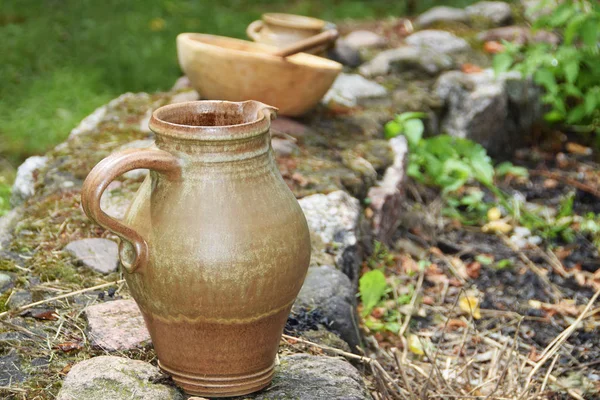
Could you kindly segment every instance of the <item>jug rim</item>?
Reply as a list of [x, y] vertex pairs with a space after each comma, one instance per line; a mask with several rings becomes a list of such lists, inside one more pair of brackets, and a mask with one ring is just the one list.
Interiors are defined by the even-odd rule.
[[153, 112], [149, 122], [150, 129], [158, 135], [177, 139], [205, 141], [216, 140], [236, 140], [261, 135], [269, 130], [271, 119], [275, 117], [277, 108], [265, 104], [254, 100], [249, 100], [241, 102], [236, 102], [220, 100], [200, 100], [171, 104], [160, 107]]
[[326, 21], [316, 18], [297, 14], [281, 13], [264, 13], [261, 18], [267, 23], [289, 28], [314, 30], [323, 29], [326, 25]]

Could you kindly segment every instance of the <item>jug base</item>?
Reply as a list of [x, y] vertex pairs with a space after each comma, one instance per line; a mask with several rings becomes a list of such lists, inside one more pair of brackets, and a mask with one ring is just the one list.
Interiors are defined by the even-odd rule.
[[263, 389], [270, 384], [274, 373], [274, 364], [266, 369], [253, 374], [236, 376], [212, 376], [207, 375], [197, 376], [186, 373], [179, 372], [164, 366], [159, 360], [158, 364], [161, 370], [170, 375], [177, 386], [183, 389], [186, 394], [204, 397], [230, 397], [246, 395]]

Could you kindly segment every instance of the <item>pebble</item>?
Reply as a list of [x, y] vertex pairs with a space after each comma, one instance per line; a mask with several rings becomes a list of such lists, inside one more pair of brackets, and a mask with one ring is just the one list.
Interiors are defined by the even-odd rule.
[[118, 245], [114, 241], [100, 238], [89, 238], [71, 242], [65, 247], [65, 251], [71, 254], [75, 259], [86, 267], [100, 273], [107, 274], [116, 271], [119, 264]]

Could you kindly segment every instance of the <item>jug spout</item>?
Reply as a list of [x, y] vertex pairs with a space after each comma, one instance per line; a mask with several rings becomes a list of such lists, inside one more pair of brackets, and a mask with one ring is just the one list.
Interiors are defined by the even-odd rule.
[[247, 112], [254, 117], [254, 120], [258, 120], [262, 117], [266, 117], [271, 121], [275, 119], [277, 115], [278, 108], [268, 105], [258, 101], [252, 100], [244, 102], [244, 111]]

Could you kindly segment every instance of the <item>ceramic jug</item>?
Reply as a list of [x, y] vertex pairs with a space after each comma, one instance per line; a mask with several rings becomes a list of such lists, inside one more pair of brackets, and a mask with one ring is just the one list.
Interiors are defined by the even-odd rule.
[[[276, 165], [270, 142], [270, 123], [276, 109], [258, 102], [197, 101], [164, 106], [153, 112], [149, 127], [156, 135], [155, 148], [126, 150], [111, 155], [96, 165], [84, 182], [82, 194], [82, 206], [89, 218], [120, 237], [119, 254], [129, 288], [143, 315], [162, 369], [189, 394], [211, 397], [224, 397], [242, 395], [259, 390], [270, 383], [279, 342], [288, 314], [305, 278], [310, 258], [310, 239], [305, 217], [295, 197], [282, 178]], [[127, 171], [145, 167], [151, 171], [140, 188], [123, 221], [114, 220], [100, 209], [101, 195], [111, 181]]]

